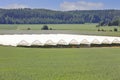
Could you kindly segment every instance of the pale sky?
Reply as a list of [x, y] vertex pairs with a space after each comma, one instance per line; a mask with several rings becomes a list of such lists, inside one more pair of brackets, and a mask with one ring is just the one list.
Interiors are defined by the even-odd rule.
[[106, 9], [120, 9], [120, 0], [0, 0], [0, 8], [10, 9], [23, 8], [42, 8], [56, 10], [68, 11], [69, 10], [94, 10], [103, 9], [101, 10]]

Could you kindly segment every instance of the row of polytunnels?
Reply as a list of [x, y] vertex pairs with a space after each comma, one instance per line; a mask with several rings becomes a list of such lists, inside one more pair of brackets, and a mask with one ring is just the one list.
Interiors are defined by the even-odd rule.
[[96, 36], [80, 35], [75, 35], [59, 34], [60, 35], [53, 34], [49, 35], [45, 34], [46, 35], [1, 35], [0, 38], [0, 45], [13, 46], [19, 46], [34, 47], [32, 46], [37, 47], [83, 47], [81, 46], [85, 47], [84, 46], [88, 47], [93, 46], [120, 46], [120, 37], [116, 37], [100, 36]]

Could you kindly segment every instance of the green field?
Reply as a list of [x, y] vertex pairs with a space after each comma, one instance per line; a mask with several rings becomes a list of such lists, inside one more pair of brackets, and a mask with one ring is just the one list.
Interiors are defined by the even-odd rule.
[[[89, 24], [85, 23], [87, 24], [48, 24], [49, 28], [51, 28], [55, 30], [72, 30], [87, 31], [95, 31], [99, 29], [97, 28], [96, 27], [97, 24], [93, 24], [87, 23]], [[3, 30], [27, 30], [27, 28], [31, 28], [31, 30], [41, 30], [41, 28], [42, 28], [44, 24], [0, 24], [0, 29]], [[114, 26], [110, 27], [102, 27], [102, 28], [107, 30], [111, 29], [115, 29], [112, 27], [116, 27]]]
[[67, 48], [66, 49], [62, 48], [63, 49], [53, 48], [23, 48], [5, 47], [0, 47], [0, 80], [120, 80], [120, 48], [75, 48], [71, 49]]
[[[96, 26], [95, 28], [96, 24], [48, 24], [49, 28], [51, 28], [55, 30], [81, 30], [82, 31], [87, 30], [88, 31], [92, 31], [96, 30]], [[1, 29], [5, 30], [3, 29], [12, 30], [27, 30], [27, 28], [31, 28], [33, 30], [41, 30], [41, 28], [42, 28], [44, 24], [0, 24], [0, 29], [3, 30]]]
[[[85, 35], [95, 35], [110, 36], [119, 36], [120, 38], [120, 27], [118, 27], [118, 32], [114, 32], [114, 28], [117, 26], [107, 27], [109, 26], [97, 28], [96, 27], [97, 24], [91, 24], [87, 23], [89, 24], [48, 24], [49, 28], [52, 28], [53, 30], [49, 32], [45, 31], [45, 32], [49, 33], [53, 32], [57, 33], [57, 30], [59, 34], [60, 33], [65, 33], [67, 32], [72, 34], [73, 33]], [[33, 33], [39, 33], [40, 31], [40, 35], [42, 33], [41, 28], [42, 28], [44, 24], [13, 24], [15, 25], [11, 24], [0, 24], [0, 34], [2, 34], [8, 32], [12, 32], [14, 33], [19, 32], [23, 33], [28, 32], [32, 34]], [[98, 32], [98, 29], [103, 29], [107, 31], [105, 32]], [[26, 29], [30, 28], [31, 30], [29, 31]], [[111, 30], [112, 30], [112, 32], [108, 31]], [[58, 31], [59, 29], [60, 31]], [[6, 30], [8, 31], [5, 31]], [[43, 33], [44, 35], [44, 32]]]

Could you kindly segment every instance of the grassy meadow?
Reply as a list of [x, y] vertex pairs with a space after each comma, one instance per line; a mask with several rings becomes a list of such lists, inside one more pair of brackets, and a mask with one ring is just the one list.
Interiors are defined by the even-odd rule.
[[120, 80], [120, 49], [118, 48], [75, 48], [71, 49], [67, 48], [45, 48], [24, 48], [6, 47], [2, 47], [1, 45], [0, 50], [0, 80]]
[[[119, 36], [120, 38], [120, 27], [118, 27], [118, 32], [114, 32], [114, 29], [116, 26], [109, 27], [107, 26], [97, 28], [96, 25], [98, 24], [91, 24], [88, 23], [84, 24], [48, 24], [48, 27], [53, 29], [52, 32], [55, 31], [61, 30], [59, 33], [62, 31], [63, 33], [68, 32], [72, 34], [72, 32], [77, 33], [75, 34], [90, 35], [95, 35], [110, 36]], [[30, 28], [32, 32], [31, 33], [39, 32], [37, 33], [41, 32], [41, 28], [42, 28], [44, 24], [0, 24], [0, 32], [7, 30], [10, 30], [6, 32], [10, 32], [12, 29], [12, 32], [16, 32], [16, 31], [18, 32], [23, 31], [20, 33], [28, 32], [28, 30], [26, 29]], [[99, 33], [98, 30], [99, 29], [103, 30], [101, 29], [107, 30], [104, 32], [100, 31]], [[111, 29], [112, 31], [112, 32], [110, 31]], [[1, 32], [0, 34], [2, 34]]]
[[[12, 47], [6, 47], [0, 46], [0, 80], [120, 80], [120, 48], [111, 48], [113, 47], [107, 48], [58, 48], [32, 48]], [[69, 32], [72, 34], [71, 32], [75, 32], [77, 34], [98, 35], [107, 36], [116, 36], [120, 37], [120, 27], [118, 27], [118, 32], [111, 32], [108, 30], [112, 30], [117, 26], [107, 27], [109, 26], [104, 27], [96, 28], [96, 24], [48, 24], [49, 28], [50, 28], [54, 29], [49, 31], [52, 31], [47, 33], [50, 33], [56, 31], [55, 33], [58, 32], [63, 32], [61, 33]], [[19, 33], [17, 32], [23, 33], [28, 32], [32, 34], [39, 33], [39, 32], [43, 33], [48, 31], [41, 31], [43, 24], [13, 24], [15, 25], [9, 24], [0, 24], [0, 34], [13, 33]], [[101, 32], [96, 31], [99, 29], [103, 29], [107, 31], [105, 32]], [[32, 30], [27, 30], [29, 28]]]

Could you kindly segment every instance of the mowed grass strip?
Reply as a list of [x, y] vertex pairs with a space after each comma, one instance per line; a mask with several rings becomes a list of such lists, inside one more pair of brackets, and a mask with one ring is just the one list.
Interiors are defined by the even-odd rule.
[[0, 47], [0, 80], [120, 80], [120, 48], [71, 48], [73, 49], [65, 48], [41, 48], [24, 48], [6, 47]]

